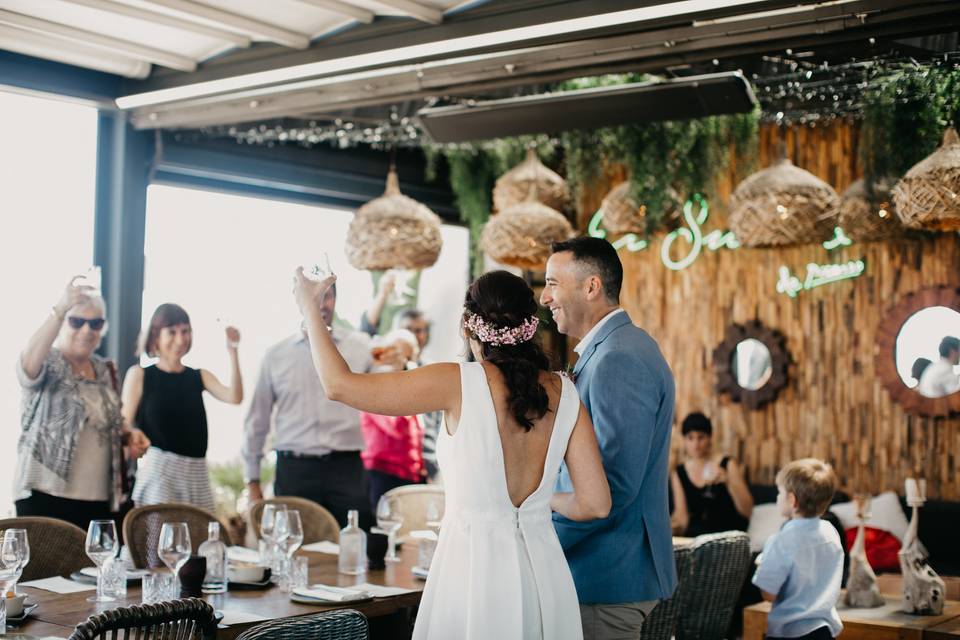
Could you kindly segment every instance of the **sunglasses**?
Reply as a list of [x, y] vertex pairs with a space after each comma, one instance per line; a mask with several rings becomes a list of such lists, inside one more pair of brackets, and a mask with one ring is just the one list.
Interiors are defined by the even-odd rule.
[[104, 326], [105, 322], [105, 318], [95, 318], [89, 319], [72, 316], [69, 316], [67, 319], [70, 327], [75, 330], [80, 330], [87, 323], [92, 331], [100, 331]]

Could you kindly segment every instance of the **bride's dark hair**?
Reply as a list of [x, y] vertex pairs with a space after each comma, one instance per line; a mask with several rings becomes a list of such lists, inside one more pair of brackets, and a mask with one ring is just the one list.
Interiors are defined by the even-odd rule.
[[467, 336], [476, 340], [481, 346], [483, 358], [496, 366], [503, 375], [509, 392], [508, 403], [511, 413], [519, 424], [528, 432], [533, 426], [534, 421], [544, 416], [549, 409], [548, 395], [539, 380], [540, 372], [549, 370], [550, 363], [536, 336], [526, 341], [496, 346], [483, 342], [466, 324], [468, 313], [478, 316], [486, 323], [502, 329], [519, 327], [532, 316], [536, 316], [538, 308], [533, 292], [524, 280], [506, 271], [499, 270], [487, 273], [476, 279], [467, 290], [464, 306], [464, 330]]

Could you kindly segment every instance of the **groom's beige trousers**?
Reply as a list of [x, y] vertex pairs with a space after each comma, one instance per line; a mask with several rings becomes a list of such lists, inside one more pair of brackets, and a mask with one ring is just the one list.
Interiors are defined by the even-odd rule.
[[660, 600], [631, 603], [587, 605], [580, 605], [580, 609], [584, 640], [636, 640], [640, 638], [643, 622]]

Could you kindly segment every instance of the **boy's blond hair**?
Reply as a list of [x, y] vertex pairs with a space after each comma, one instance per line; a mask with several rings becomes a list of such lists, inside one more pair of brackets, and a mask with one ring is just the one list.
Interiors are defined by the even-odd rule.
[[810, 518], [819, 517], [825, 512], [833, 498], [836, 489], [837, 479], [831, 465], [815, 458], [806, 458], [791, 462], [781, 469], [776, 477], [776, 483], [782, 486], [786, 492], [793, 493], [797, 500], [797, 510], [804, 517]]

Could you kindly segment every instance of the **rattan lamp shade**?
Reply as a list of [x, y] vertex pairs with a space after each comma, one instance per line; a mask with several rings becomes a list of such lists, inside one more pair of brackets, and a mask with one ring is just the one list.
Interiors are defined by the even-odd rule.
[[496, 181], [493, 197], [495, 211], [501, 212], [527, 200], [527, 196], [532, 188], [536, 190], [537, 198], [540, 202], [557, 211], [564, 211], [570, 205], [570, 193], [567, 184], [560, 175], [548, 168], [541, 162], [533, 149], [528, 149], [525, 160], [507, 172]]
[[939, 231], [960, 231], [960, 140], [955, 129], [947, 128], [941, 147], [909, 170], [893, 189], [893, 198], [900, 218], [904, 226], [912, 228]]
[[741, 182], [730, 197], [730, 225], [741, 244], [747, 247], [781, 246], [825, 241], [831, 237], [839, 215], [840, 198], [834, 189], [811, 173], [797, 167], [784, 157], [772, 166], [754, 173]]
[[[639, 205], [630, 197], [631, 183], [627, 181], [621, 183], [612, 189], [602, 201], [601, 208], [604, 230], [614, 234], [623, 234], [627, 233], [644, 234], [648, 231], [647, 209], [645, 205]], [[668, 210], [663, 218], [663, 226], [667, 228], [675, 228], [679, 223], [681, 204], [675, 191], [668, 189], [668, 195], [671, 201]]]
[[552, 243], [568, 239], [574, 235], [574, 231], [568, 220], [559, 212], [535, 200], [527, 200], [492, 216], [485, 226], [481, 236], [481, 246], [485, 253], [501, 263], [529, 270], [541, 269], [545, 267]]
[[838, 224], [851, 239], [857, 241], [864, 241], [888, 238], [900, 234], [905, 230], [896, 214], [890, 191], [894, 181], [890, 179], [879, 179], [874, 186], [872, 198], [867, 192], [865, 181], [861, 178], [851, 184], [849, 188], [843, 193]]
[[421, 269], [434, 265], [442, 249], [441, 223], [440, 218], [424, 205], [400, 193], [396, 171], [391, 167], [384, 195], [369, 202], [360, 207], [349, 227], [346, 243], [347, 258], [354, 268], [369, 270], [382, 270], [394, 268], [411, 269]]

